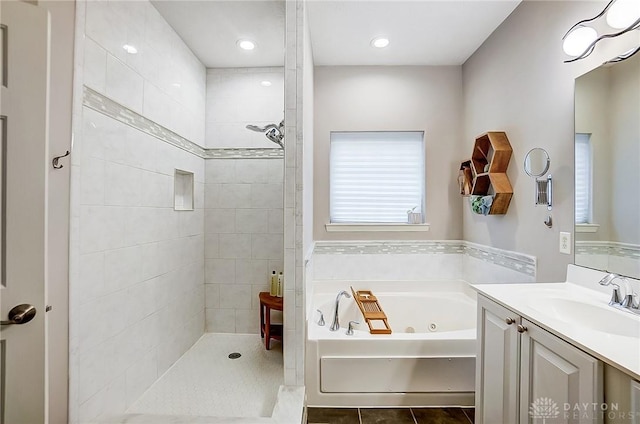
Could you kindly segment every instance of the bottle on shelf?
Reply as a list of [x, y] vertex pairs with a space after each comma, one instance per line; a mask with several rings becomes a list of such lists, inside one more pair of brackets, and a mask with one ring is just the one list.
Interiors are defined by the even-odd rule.
[[274, 270], [271, 275], [270, 278], [270, 294], [271, 296], [275, 296], [277, 295], [278, 285], [278, 276], [276, 275], [276, 271]]
[[278, 297], [282, 297], [283, 295], [283, 274], [284, 273], [280, 272], [277, 278], [277, 292], [276, 296]]

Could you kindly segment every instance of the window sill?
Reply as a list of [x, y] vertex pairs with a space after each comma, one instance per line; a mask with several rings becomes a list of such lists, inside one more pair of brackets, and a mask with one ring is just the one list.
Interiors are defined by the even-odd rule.
[[429, 231], [430, 225], [429, 223], [421, 224], [417, 224], [375, 223], [371, 224], [361, 223], [327, 223], [325, 226], [327, 232], [422, 232]]
[[596, 233], [598, 230], [600, 226], [599, 224], [576, 224], [575, 227], [575, 232], [578, 233]]

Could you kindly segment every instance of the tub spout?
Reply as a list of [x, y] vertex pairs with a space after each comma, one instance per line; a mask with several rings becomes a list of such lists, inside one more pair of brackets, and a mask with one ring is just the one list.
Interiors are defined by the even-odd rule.
[[332, 324], [330, 328], [330, 331], [337, 331], [340, 327], [338, 315], [340, 298], [343, 295], [348, 298], [351, 298], [351, 296], [348, 292], [343, 290], [344, 291], [339, 292], [336, 298], [335, 305], [335, 310], [334, 319]]

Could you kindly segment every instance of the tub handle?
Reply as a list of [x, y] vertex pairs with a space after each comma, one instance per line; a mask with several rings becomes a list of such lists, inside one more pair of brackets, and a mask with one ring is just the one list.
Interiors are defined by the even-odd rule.
[[319, 321], [318, 319], [317, 324], [320, 326], [324, 326], [325, 324], [325, 322], [323, 314], [321, 310], [319, 309], [317, 309], [317, 313], [318, 311], [320, 315]]
[[345, 334], [350, 336], [354, 334], [353, 329], [353, 325], [355, 324], [357, 325], [361, 323], [357, 321], [349, 321], [348, 328]]
[[514, 323], [515, 323], [515, 319], [514, 319], [511, 317], [507, 317], [505, 320], [506, 324], [510, 325]]

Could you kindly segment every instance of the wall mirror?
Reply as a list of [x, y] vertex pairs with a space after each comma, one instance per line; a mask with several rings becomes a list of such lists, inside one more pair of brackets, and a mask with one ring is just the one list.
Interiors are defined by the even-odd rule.
[[636, 278], [640, 278], [640, 118], [640, 54], [627, 60], [611, 65], [602, 66], [576, 79], [575, 87], [575, 264]]

